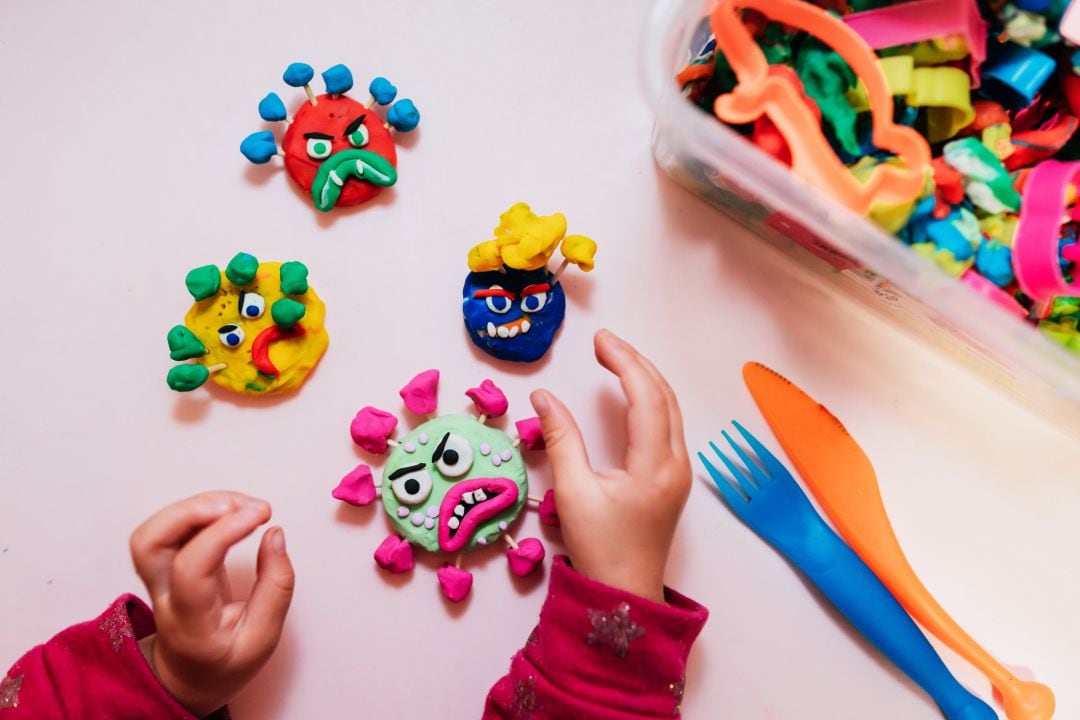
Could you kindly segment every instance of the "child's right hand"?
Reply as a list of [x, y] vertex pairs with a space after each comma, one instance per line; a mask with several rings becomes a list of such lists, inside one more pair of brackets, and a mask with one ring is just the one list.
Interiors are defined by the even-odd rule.
[[590, 465], [580, 430], [567, 408], [547, 390], [534, 391], [531, 400], [540, 418], [552, 472], [561, 530], [572, 564], [578, 572], [606, 584], [663, 603], [664, 570], [674, 532], [691, 487], [691, 468], [683, 434], [682, 419], [676, 396], [659, 371], [635, 349], [609, 331], [601, 330], [595, 337], [596, 356], [601, 365], [619, 377], [629, 404], [627, 419], [628, 441], [625, 469], [596, 472]]
[[151, 596], [158, 633], [139, 642], [160, 683], [191, 713], [201, 718], [226, 704], [258, 673], [277, 645], [293, 593], [294, 577], [281, 528], [271, 528], [263, 535], [257, 555], [257, 577], [249, 599], [233, 601], [223, 562], [229, 549], [270, 518], [271, 510], [267, 502], [232, 492], [206, 492], [165, 507], [134, 531], [130, 544], [135, 567]]

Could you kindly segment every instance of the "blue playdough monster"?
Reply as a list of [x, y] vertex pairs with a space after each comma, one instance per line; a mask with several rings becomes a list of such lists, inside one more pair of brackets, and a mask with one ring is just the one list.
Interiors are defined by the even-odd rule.
[[[518, 203], [501, 215], [499, 225], [494, 229], [495, 238], [475, 246], [469, 253], [470, 272], [463, 287], [463, 314], [467, 331], [474, 344], [495, 358], [517, 362], [532, 362], [542, 357], [551, 345], [565, 315], [566, 299], [559, 278], [571, 262], [587, 273], [593, 269], [596, 243], [588, 237], [577, 235], [566, 236], [566, 218], [560, 213], [538, 217], [526, 203]], [[548, 270], [548, 263], [557, 248], [561, 248], [564, 260], [555, 273]]]

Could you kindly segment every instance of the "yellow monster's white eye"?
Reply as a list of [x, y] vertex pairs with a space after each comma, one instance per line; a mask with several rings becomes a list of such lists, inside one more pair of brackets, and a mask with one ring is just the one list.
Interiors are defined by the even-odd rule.
[[226, 348], [234, 348], [238, 347], [243, 343], [245, 335], [243, 329], [233, 323], [219, 327], [218, 332], [220, 341]]
[[388, 478], [393, 492], [398, 501], [406, 505], [414, 506], [422, 503], [428, 499], [432, 489], [432, 479], [422, 463], [403, 467], [389, 474]]
[[264, 314], [266, 305], [265, 300], [260, 294], [253, 292], [241, 292], [239, 302], [239, 311], [241, 316], [246, 319], [256, 319], [260, 317]]
[[473, 462], [473, 451], [469, 442], [465, 438], [448, 432], [439, 443], [433, 456], [433, 461], [436, 467], [442, 475], [452, 478], [460, 477], [468, 472]]
[[329, 157], [332, 151], [332, 137], [319, 133], [311, 133], [307, 135], [307, 153], [311, 158], [320, 160]]

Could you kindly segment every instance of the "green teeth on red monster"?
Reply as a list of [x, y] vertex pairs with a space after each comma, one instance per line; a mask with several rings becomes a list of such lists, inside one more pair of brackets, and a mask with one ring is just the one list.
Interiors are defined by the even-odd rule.
[[392, 186], [397, 180], [397, 170], [384, 158], [374, 152], [356, 149], [348, 149], [336, 153], [327, 158], [320, 166], [311, 188], [312, 197], [317, 210], [328, 211], [335, 207], [346, 182], [351, 179], [367, 182], [380, 187]]

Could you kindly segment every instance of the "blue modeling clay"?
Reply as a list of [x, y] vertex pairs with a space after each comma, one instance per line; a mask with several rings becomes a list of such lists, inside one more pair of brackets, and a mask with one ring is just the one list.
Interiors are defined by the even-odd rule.
[[1044, 15], [1051, 10], [1052, 0], [1015, 0], [1015, 4], [1018, 9], [1024, 11]]
[[899, 231], [898, 237], [904, 242], [910, 245], [925, 242], [927, 238], [927, 224], [933, 220], [932, 213], [936, 205], [936, 198], [931, 195], [917, 202], [907, 225]]
[[1011, 110], [1019, 110], [1032, 104], [1035, 97], [1056, 69], [1056, 62], [1052, 57], [1038, 50], [1013, 43], [995, 43], [990, 44], [991, 56], [982, 67], [982, 92]]
[[333, 95], [347, 93], [353, 86], [353, 77], [349, 68], [342, 64], [338, 64], [328, 69], [321, 74], [326, 87], [326, 92]]
[[965, 261], [972, 258], [974, 251], [970, 241], [957, 226], [951, 215], [949, 218], [928, 223], [926, 229], [929, 239], [940, 249], [950, 251], [956, 260]]
[[283, 75], [283, 79], [285, 83], [293, 87], [301, 87], [309, 83], [314, 76], [314, 69], [309, 65], [305, 63], [293, 63], [288, 66]]
[[980, 245], [975, 257], [975, 267], [978, 272], [996, 285], [1003, 288], [1008, 286], [1014, 281], [1015, 277], [1012, 265], [1012, 254], [1010, 248], [992, 240], [984, 240]]
[[284, 104], [280, 97], [275, 93], [271, 92], [262, 99], [259, 104], [258, 109], [260, 117], [264, 120], [273, 122], [285, 120], [287, 116], [287, 112]]
[[411, 99], [402, 99], [393, 105], [387, 112], [387, 122], [393, 127], [400, 132], [410, 132], [418, 126], [420, 119], [420, 114]]
[[379, 105], [387, 105], [395, 100], [397, 93], [397, 88], [389, 80], [384, 77], [376, 77], [371, 82], [369, 86], [369, 92]]
[[[545, 268], [533, 270], [519, 270], [505, 267], [506, 272], [471, 272], [466, 279], [463, 290], [463, 310], [465, 325], [470, 338], [479, 348], [499, 359], [518, 362], [532, 362], [543, 356], [553, 342], [555, 333], [564, 321], [566, 304], [562, 284], [554, 283], [554, 275]], [[546, 290], [534, 291], [543, 286], [549, 286]], [[530, 294], [522, 294], [526, 288], [530, 288]]]
[[269, 131], [260, 131], [248, 135], [242, 142], [240, 146], [241, 153], [251, 162], [255, 164], [265, 164], [278, 152], [273, 133]]

